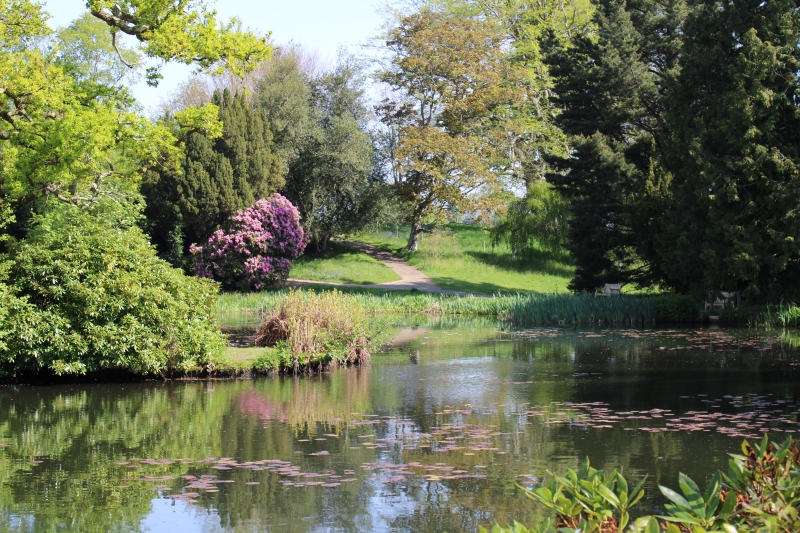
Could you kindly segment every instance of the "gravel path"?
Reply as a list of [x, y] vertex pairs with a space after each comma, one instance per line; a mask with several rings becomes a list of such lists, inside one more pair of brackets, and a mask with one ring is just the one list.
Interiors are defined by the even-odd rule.
[[400, 280], [378, 284], [352, 284], [291, 279], [289, 281], [296, 284], [309, 284], [380, 289], [389, 290], [407, 290], [416, 289], [423, 292], [465, 296], [471, 294], [463, 292], [443, 289], [438, 286], [427, 276], [422, 272], [408, 263], [389, 252], [368, 244], [352, 241], [341, 241], [342, 243], [362, 251], [380, 261], [402, 278]]

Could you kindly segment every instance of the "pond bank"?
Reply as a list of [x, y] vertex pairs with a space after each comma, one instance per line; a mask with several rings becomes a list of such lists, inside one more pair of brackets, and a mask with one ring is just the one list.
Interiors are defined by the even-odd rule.
[[[589, 294], [498, 294], [490, 298], [471, 296], [453, 296], [416, 292], [381, 292], [359, 290], [347, 292], [335, 291], [369, 314], [406, 314], [488, 316], [504, 321], [522, 325], [586, 325], [599, 323], [632, 326], [662, 323], [694, 323], [702, 306], [689, 297], [678, 295], [664, 295], [650, 296], [624, 295], [620, 297], [599, 298]], [[227, 293], [220, 296], [217, 315], [223, 325], [249, 319], [258, 319], [276, 312], [291, 293], [330, 293], [325, 288], [307, 291], [296, 290], [254, 293]]]

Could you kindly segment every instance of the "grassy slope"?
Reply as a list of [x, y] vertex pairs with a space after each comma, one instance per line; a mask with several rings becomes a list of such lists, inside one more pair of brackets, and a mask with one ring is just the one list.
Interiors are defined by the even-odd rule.
[[393, 252], [424, 272], [441, 288], [477, 293], [489, 294], [501, 291], [544, 293], [565, 292], [573, 271], [567, 256], [554, 257], [541, 253], [531, 258], [512, 259], [507, 244], [492, 248], [489, 232], [480, 226], [453, 224], [444, 227], [433, 234], [424, 235], [418, 252], [410, 253], [405, 250], [409, 230], [401, 230], [398, 237], [391, 231], [360, 234], [352, 239], [374, 245]]
[[290, 273], [291, 278], [307, 280], [359, 284], [375, 284], [399, 280], [399, 276], [380, 262], [364, 253], [344, 244], [332, 242], [329, 246], [329, 250], [323, 254], [314, 254], [310, 251], [293, 262]]

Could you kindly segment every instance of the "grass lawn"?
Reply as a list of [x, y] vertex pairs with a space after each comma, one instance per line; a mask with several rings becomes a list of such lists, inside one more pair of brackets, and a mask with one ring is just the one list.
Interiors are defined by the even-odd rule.
[[358, 284], [376, 284], [400, 280], [397, 274], [377, 260], [362, 252], [344, 244], [331, 242], [328, 251], [322, 254], [315, 254], [309, 250], [302, 256], [293, 262], [290, 273], [291, 278], [306, 280]]
[[268, 348], [260, 347], [254, 347], [227, 347], [227, 354], [234, 362], [241, 363], [252, 362], [260, 356], [264, 354]]
[[440, 288], [474, 293], [489, 294], [500, 292], [520, 292], [543, 293], [567, 292], [567, 285], [574, 274], [567, 253], [554, 255], [540, 252], [529, 258], [511, 258], [510, 248], [505, 243], [493, 248], [487, 228], [474, 225], [452, 224], [441, 227], [431, 234], [425, 234], [422, 238], [419, 251], [412, 253], [405, 250], [408, 237], [408, 229], [401, 229], [396, 237], [394, 230], [359, 234], [351, 239], [374, 245], [392, 252], [403, 258], [429, 276]]

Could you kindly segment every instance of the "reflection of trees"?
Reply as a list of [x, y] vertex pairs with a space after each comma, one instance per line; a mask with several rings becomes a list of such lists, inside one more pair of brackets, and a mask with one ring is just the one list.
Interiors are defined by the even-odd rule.
[[[218, 473], [196, 463], [138, 467], [136, 471], [112, 464], [124, 458], [232, 457], [241, 462], [266, 459], [291, 460], [308, 472], [355, 468], [380, 456], [393, 463], [445, 464], [474, 473], [474, 465], [486, 465], [487, 479], [426, 481], [419, 475], [397, 485], [372, 480], [344, 485], [336, 489], [283, 487], [275, 474], [235, 469], [220, 476], [238, 480], [215, 494], [204, 494], [195, 505], [209, 530], [305, 532], [316, 527], [349, 531], [369, 530], [371, 526], [413, 531], [474, 531], [476, 526], [519, 519], [536, 524], [544, 513], [517, 488], [520, 472], [545, 477], [546, 470], [561, 472], [588, 456], [597, 468], [622, 468], [631, 481], [649, 473], [646, 506], [662, 501], [655, 483], [675, 486], [679, 469], [691, 473], [702, 486], [705, 476], [724, 464], [726, 453], [737, 449], [740, 440], [713, 437], [708, 433], [647, 433], [616, 428], [600, 430], [547, 422], [547, 416], [525, 416], [528, 406], [544, 406], [552, 418], [569, 418], [567, 402], [608, 402], [615, 411], [660, 408], [680, 412], [698, 408], [698, 400], [680, 400], [679, 395], [705, 393], [712, 397], [768, 389], [777, 396], [798, 396], [791, 388], [792, 358], [780, 350], [714, 352], [657, 350], [679, 346], [680, 340], [629, 339], [616, 334], [594, 339], [566, 329], [557, 337], [526, 339], [491, 328], [442, 329], [436, 326], [396, 355], [377, 355], [372, 367], [343, 369], [328, 375], [245, 381], [166, 383], [0, 389], [0, 441], [11, 444], [0, 451], [0, 531], [137, 531], [155, 495], [148, 484], [123, 481], [123, 477], [156, 474], [176, 477], [164, 483], [178, 490], [183, 484], [178, 475]], [[379, 437], [401, 437], [400, 432], [427, 432], [448, 423], [490, 428], [503, 434], [495, 440], [500, 453], [481, 451], [472, 456], [390, 447], [381, 451], [365, 449], [357, 435], [375, 431]], [[347, 422], [360, 419], [352, 413], [396, 415], [414, 422], [414, 426], [388, 421], [383, 426], [348, 429]], [[467, 403], [486, 407], [480, 414], [444, 413], [447, 404], [460, 409]], [[342, 438], [299, 445], [297, 439], [318, 437], [325, 433], [338, 433]], [[331, 456], [314, 458], [294, 452], [329, 449]], [[409, 364], [408, 351], [419, 350], [419, 365]], [[35, 453], [43, 454], [41, 465], [28, 464]], [[250, 480], [262, 482], [256, 487], [244, 485]]]
[[[161, 459], [233, 457], [243, 460], [293, 457], [293, 436], [335, 429], [344, 424], [330, 419], [350, 419], [351, 413], [371, 411], [369, 368], [343, 370], [330, 376], [312, 378], [230, 382], [104, 385], [91, 387], [53, 387], [9, 389], [0, 392], [0, 407], [6, 414], [0, 422], [0, 441], [10, 445], [0, 450], [0, 520], [4, 524], [20, 524], [10, 531], [49, 531], [60, 528], [73, 531], [138, 531], [140, 521], [148, 514], [154, 493], [148, 489], [151, 484], [123, 481], [128, 476], [137, 477], [145, 474], [178, 476], [188, 472], [209, 473], [195, 464], [180, 465], [144, 466], [134, 470], [113, 463], [132, 457]], [[320, 504], [318, 491], [295, 492], [290, 500], [276, 496], [287, 491], [277, 484], [277, 475], [261, 476], [259, 490], [236, 483], [199, 504], [218, 508], [220, 522], [231, 526], [264, 521], [265, 513], [275, 513], [276, 502], [286, 501], [285, 519], [312, 514]], [[357, 487], [343, 487], [340, 491], [325, 493], [324, 498], [353, 498]], [[31, 454], [41, 454], [42, 464], [30, 465]], [[176, 488], [183, 486], [180, 479], [165, 483]], [[298, 526], [297, 531], [305, 530], [306, 524]]]
[[[223, 444], [207, 438], [209, 427], [214, 427], [227, 408], [227, 399], [208, 395], [203, 384], [161, 386], [129, 384], [83, 388], [77, 391], [62, 387], [22, 388], [0, 392], [0, 404], [7, 415], [0, 424], [0, 438], [11, 445], [3, 451], [2, 478], [2, 522], [14, 525], [14, 517], [27, 516], [27, 522], [19, 531], [50, 531], [59, 529], [90, 532], [138, 530], [139, 522], [149, 511], [152, 491], [118, 488], [130, 471], [112, 463], [126, 457], [185, 457], [190, 454], [219, 453]], [[28, 464], [32, 454], [42, 454], [43, 463], [35, 466]]]

